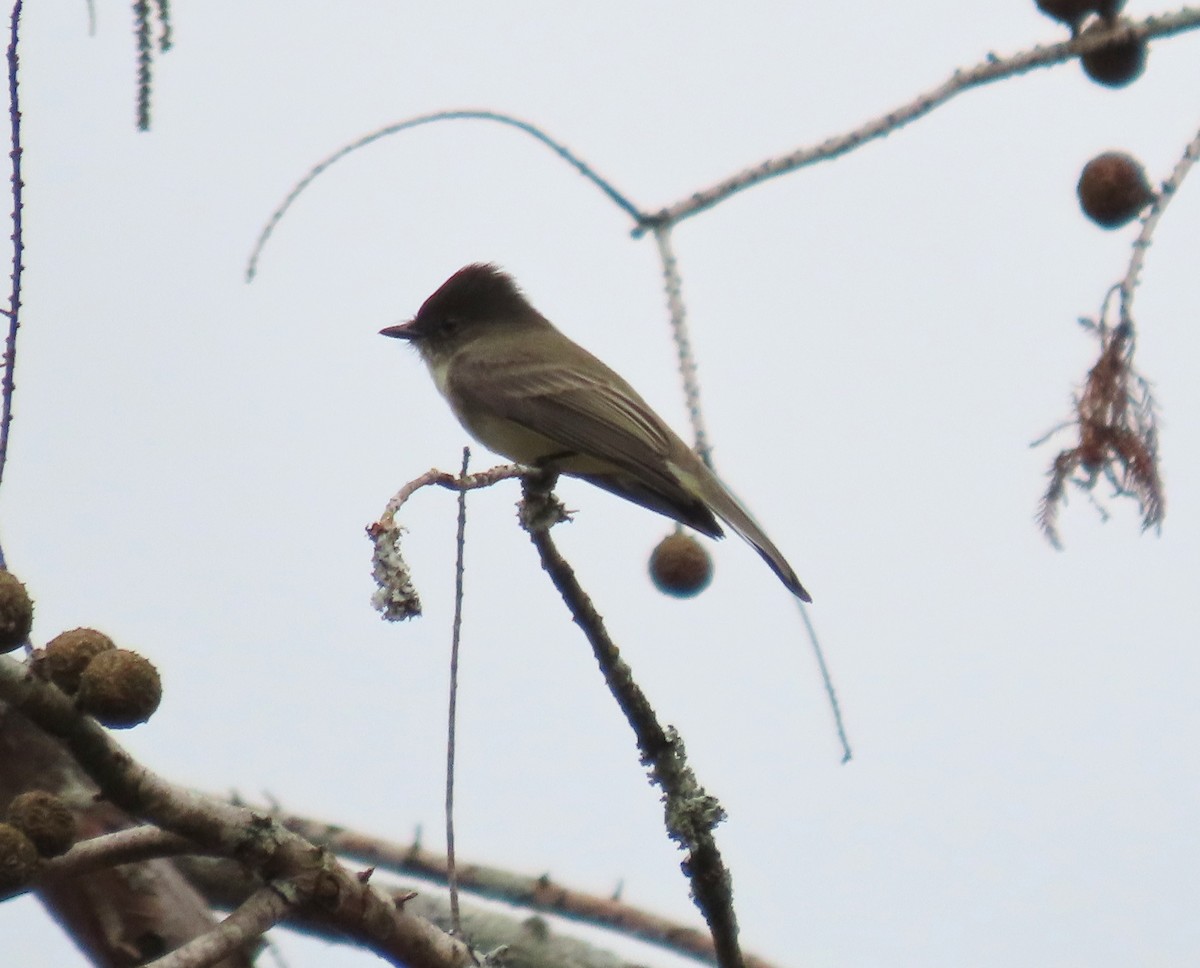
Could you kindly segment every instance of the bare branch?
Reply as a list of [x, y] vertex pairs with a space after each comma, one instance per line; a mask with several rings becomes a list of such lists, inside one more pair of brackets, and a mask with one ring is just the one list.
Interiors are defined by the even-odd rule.
[[1200, 130], [1189, 143], [1169, 176], [1164, 182], [1143, 219], [1140, 231], [1132, 246], [1132, 255], [1125, 275], [1119, 286], [1120, 296], [1120, 319], [1123, 324], [1133, 325], [1132, 308], [1136, 289], [1139, 284], [1146, 254], [1160, 220], [1195, 163], [1200, 156]]
[[991, 53], [979, 64], [968, 69], [956, 70], [949, 79], [931, 90], [851, 131], [827, 139], [814, 146], [797, 149], [744, 170], [708, 188], [697, 191], [646, 218], [634, 232], [635, 237], [659, 225], [672, 225], [715, 206], [735, 194], [764, 181], [814, 164], [831, 160], [887, 135], [930, 113], [964, 92], [993, 82], [1066, 61], [1109, 45], [1115, 40], [1126, 41], [1163, 37], [1200, 27], [1200, 8], [1192, 7], [1171, 14], [1148, 17], [1138, 22], [1123, 22], [1106, 29], [1089, 31], [1071, 40], [1048, 46], [1037, 46], [1027, 51], [1003, 58]]
[[[552, 879], [549, 875], [530, 876], [481, 864], [459, 862], [458, 873], [459, 885], [464, 892], [606, 928], [696, 958], [715, 962], [715, 948], [710, 934], [630, 905], [616, 897], [597, 895], [575, 890]], [[274, 814], [285, 827], [355, 863], [446, 884], [449, 876], [446, 857], [425, 850], [419, 843], [403, 844], [293, 814]], [[772, 968], [771, 963], [754, 955], [745, 954], [746, 968]]]
[[[153, 859], [200, 852], [194, 841], [151, 825], [144, 825], [97, 836], [76, 844], [64, 855], [45, 861], [37, 879], [70, 877], [96, 870]], [[36, 888], [36, 881], [30, 888]]]
[[330, 856], [261, 814], [171, 784], [136, 762], [100, 725], [76, 710], [71, 699], [55, 687], [33, 676], [27, 667], [7, 657], [0, 657], [0, 700], [58, 739], [97, 785], [104, 797], [126, 812], [196, 842], [202, 850], [235, 859], [273, 881], [314, 878], [320, 911], [348, 935], [382, 956], [414, 968], [463, 968], [473, 960], [469, 948], [422, 920], [406, 913]]
[[692, 427], [694, 443], [693, 448], [709, 468], [713, 468], [712, 455], [702, 411], [697, 366], [687, 326], [686, 311], [682, 297], [682, 282], [670, 235], [671, 229], [668, 224], [655, 227], [654, 233], [661, 262], [672, 333], [676, 348], [687, 408]]
[[161, 52], [166, 52], [172, 49], [173, 43], [171, 16], [169, 0], [154, 0], [155, 6], [160, 28], [158, 40], [158, 47]]
[[[738, 943], [738, 926], [732, 900], [732, 881], [711, 831], [726, 817], [720, 803], [701, 787], [686, 760], [683, 741], [672, 727], [664, 729], [605, 628], [603, 620], [549, 536], [549, 527], [529, 527], [529, 533], [546, 570], [591, 646], [607, 683], [636, 736], [642, 762], [664, 794], [666, 828], [669, 836], [688, 852], [682, 867], [691, 884], [693, 898], [712, 932], [717, 961], [721, 968], [744, 968], [745, 962]], [[550, 492], [554, 480], [543, 475], [528, 475], [523, 479], [524, 495], [528, 520], [544, 520], [548, 516], [539, 506], [557, 503]]]
[[[10, 183], [13, 207], [11, 216], [12, 224], [12, 267], [10, 276], [11, 284], [8, 309], [3, 314], [7, 319], [8, 325], [3, 358], [3, 374], [0, 378], [0, 481], [4, 473], [12, 414], [12, 405], [15, 386], [16, 342], [19, 323], [23, 266], [23, 195], [21, 129], [21, 117], [18, 86], [19, 62], [18, 42], [22, 0], [15, 0], [10, 21], [10, 40], [7, 50], [10, 126]], [[4, 568], [4, 555], [0, 549], [0, 568]]]
[[[199, 892], [187, 882], [172, 860], [158, 857], [148, 859], [122, 858], [120, 848], [108, 849], [101, 858], [89, 849], [105, 834], [133, 826], [132, 818], [101, 797], [97, 788], [60, 742], [0, 701], [0, 805], [26, 790], [41, 789], [59, 796], [73, 812], [84, 847], [69, 853], [81, 863], [59, 867], [64, 858], [47, 861], [32, 884], [38, 899], [93, 965], [133, 965], [163, 954], [210, 930], [216, 922], [209, 906]], [[220, 968], [252, 968], [249, 958], [239, 955], [225, 959]], [[104, 866], [84, 870], [89, 853]], [[142, 831], [169, 837], [150, 827]]]
[[303, 899], [301, 890], [291, 881], [261, 888], [254, 893], [229, 916], [207, 933], [191, 941], [165, 956], [147, 964], [144, 968], [208, 968], [230, 955], [254, 945], [263, 934], [286, 916]]
[[[636, 968], [640, 966], [596, 945], [560, 932], [547, 919], [519, 911], [499, 910], [495, 904], [486, 907], [466, 904], [461, 911], [463, 933], [493, 955], [482, 957], [480, 968], [500, 968], [493, 961], [500, 961], [504, 968], [551, 968], [556, 965], [577, 968]], [[176, 862], [185, 870], [188, 880], [216, 907], [235, 908], [257, 888], [243, 876], [238, 866], [231, 861], [189, 857]], [[439, 893], [398, 888], [393, 890], [394, 903], [448, 931], [451, 923], [448, 905]], [[290, 928], [335, 944], [345, 944], [347, 939], [310, 909], [288, 922]], [[492, 957], [502, 951], [502, 958]]]
[[598, 187], [608, 198], [640, 224], [645, 217], [641, 211], [609, 182], [563, 144], [550, 137], [534, 124], [509, 115], [489, 110], [467, 109], [444, 111], [415, 117], [385, 126], [341, 148], [314, 166], [291, 190], [269, 218], [258, 238], [247, 263], [246, 281], [251, 282], [255, 278], [259, 259], [267, 242], [282, 219], [299, 196], [317, 177], [334, 164], [348, 155], [375, 142], [405, 130], [436, 122], [454, 120], [486, 120], [516, 128], [548, 147], [584, 177]]
[[152, 33], [150, 20], [151, 14], [149, 0], [134, 0], [133, 6], [137, 49], [137, 73], [136, 122], [138, 130], [148, 131], [151, 123], [151, 106], [153, 59]]
[[[462, 933], [459, 906], [457, 871], [455, 859], [454, 798], [458, 673], [464, 587], [466, 524], [466, 489], [459, 489], [456, 543], [455, 594], [449, 678], [445, 807], [447, 865], [452, 933], [461, 937]], [[467, 477], [470, 449], [464, 446], [459, 481]]]
[[520, 477], [527, 471], [522, 466], [513, 464], [496, 465], [487, 470], [467, 475], [457, 475], [433, 469], [404, 485], [390, 500], [376, 525], [385, 528], [393, 526], [395, 516], [411, 496], [422, 488], [433, 485], [456, 491], [467, 491], [490, 486], [501, 481]]

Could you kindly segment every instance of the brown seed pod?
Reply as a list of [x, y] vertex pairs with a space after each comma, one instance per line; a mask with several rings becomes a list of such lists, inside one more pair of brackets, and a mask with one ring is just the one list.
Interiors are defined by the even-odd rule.
[[0, 823], [0, 893], [11, 891], [28, 884], [36, 873], [40, 860], [36, 849], [33, 844], [23, 832], [8, 824]]
[[161, 682], [158, 672], [148, 660], [134, 652], [122, 649], [113, 649], [102, 652], [90, 661], [80, 677], [76, 704], [81, 711], [95, 717], [101, 724], [113, 728], [127, 728], [145, 722], [158, 707], [162, 693]]
[[114, 649], [115, 645], [109, 637], [92, 628], [77, 628], [61, 633], [50, 641], [40, 653], [37, 660], [40, 671], [66, 693], [72, 695], [77, 691], [81, 674], [91, 660], [99, 653]]
[[1078, 197], [1084, 213], [1103, 228], [1114, 229], [1129, 224], [1155, 197], [1141, 164], [1129, 154], [1112, 151], [1097, 155], [1084, 166], [1077, 187]]
[[8, 807], [7, 822], [24, 833], [42, 857], [53, 857], [65, 853], [76, 839], [77, 827], [75, 816], [63, 801], [56, 795], [35, 789], [16, 796]]
[[649, 571], [653, 582], [660, 592], [674, 597], [687, 598], [696, 596], [710, 584], [713, 576], [713, 563], [707, 550], [693, 536], [675, 531], [662, 540], [653, 551], [649, 563]]
[[14, 650], [27, 641], [32, 625], [33, 605], [25, 587], [17, 578], [7, 571], [0, 570], [0, 653], [6, 653]]
[[1101, 17], [1110, 23], [1115, 22], [1117, 16], [1124, 7], [1128, 0], [1093, 0], [1092, 6], [1094, 11]]
[[[1090, 79], [1102, 85], [1115, 88], [1124, 87], [1136, 80], [1144, 72], [1148, 53], [1148, 44], [1143, 37], [1130, 40], [1116, 41], [1081, 55], [1082, 68]], [[1108, 29], [1108, 24], [1094, 23], [1083, 32], [1084, 36], [1095, 31]]]

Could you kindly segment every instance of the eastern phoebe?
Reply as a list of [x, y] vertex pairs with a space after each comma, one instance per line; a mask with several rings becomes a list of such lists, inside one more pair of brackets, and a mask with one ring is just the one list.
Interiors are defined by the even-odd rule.
[[790, 591], [805, 602], [812, 600], [783, 556], [750, 515], [693, 450], [680, 439], [629, 384], [606, 365], [562, 334], [527, 301], [511, 277], [493, 265], [473, 264], [458, 271], [424, 302], [413, 320], [381, 330], [382, 335], [409, 340], [417, 347], [440, 391], [465, 429], [486, 447], [518, 463], [576, 476], [715, 538], [724, 535], [717, 516], [755, 548]]

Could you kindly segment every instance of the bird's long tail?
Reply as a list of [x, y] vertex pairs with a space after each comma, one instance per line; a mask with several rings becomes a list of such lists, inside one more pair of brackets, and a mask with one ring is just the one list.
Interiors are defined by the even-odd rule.
[[811, 597], [786, 559], [742, 504], [716, 476], [707, 467], [702, 465], [703, 477], [696, 471], [689, 475], [700, 487], [704, 501], [715, 514], [754, 548], [792, 593], [805, 602], [811, 602]]

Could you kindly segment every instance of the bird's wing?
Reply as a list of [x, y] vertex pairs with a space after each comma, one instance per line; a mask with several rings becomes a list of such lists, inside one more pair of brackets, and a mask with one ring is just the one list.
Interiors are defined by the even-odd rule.
[[549, 364], [541, 360], [519, 357], [501, 362], [467, 357], [457, 359], [451, 373], [450, 392], [468, 407], [486, 409], [561, 444], [565, 453], [576, 453], [627, 466], [659, 466], [666, 473], [665, 462], [677, 437], [621, 377], [593, 357], [585, 366], [571, 360]]
[[569, 358], [549, 364], [542, 359], [518, 356], [501, 362], [485, 358], [459, 357], [452, 368], [449, 391], [469, 409], [481, 408], [529, 429], [562, 447], [562, 454], [549, 463], [632, 501], [687, 524], [714, 538], [723, 533], [705, 502], [682, 483], [671, 461], [688, 448], [626, 381], [594, 357], [572, 344]]

